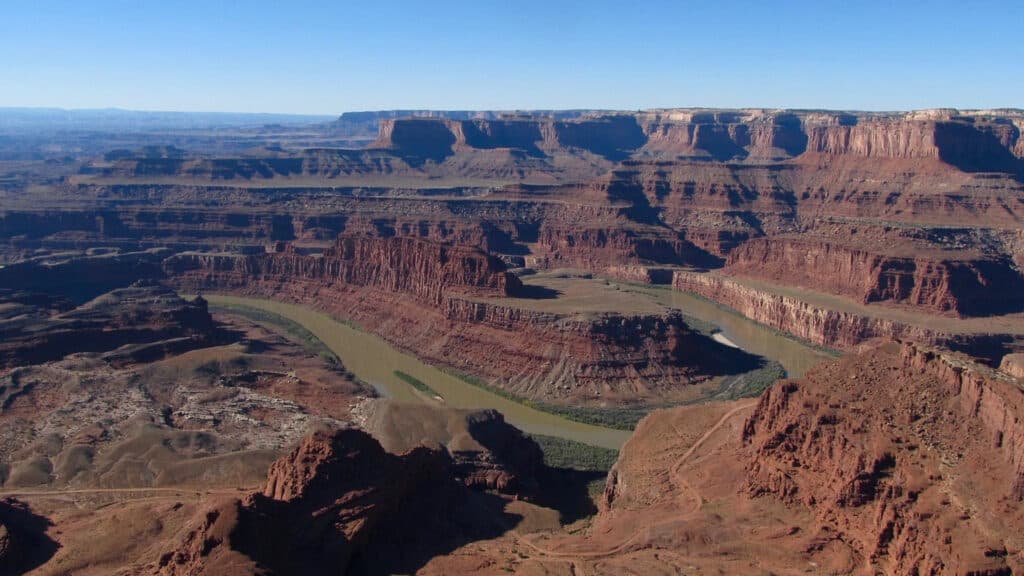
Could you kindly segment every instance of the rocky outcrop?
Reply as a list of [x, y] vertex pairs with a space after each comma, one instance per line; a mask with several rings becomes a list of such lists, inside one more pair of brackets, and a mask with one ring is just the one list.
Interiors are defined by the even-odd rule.
[[912, 340], [941, 346], [967, 353], [977, 358], [997, 363], [1006, 352], [1006, 348], [1017, 349], [1022, 345], [1015, 334], [946, 332], [920, 325], [812, 303], [793, 296], [762, 290], [718, 274], [675, 271], [672, 284], [675, 289], [696, 294], [732, 308], [747, 318], [819, 345], [840, 349], [851, 349], [863, 342], [880, 337]]
[[161, 574], [213, 574], [236, 575], [263, 574], [329, 574], [388, 573], [412, 571], [433, 555], [451, 547], [468, 536], [487, 536], [489, 528], [481, 528], [465, 488], [451, 478], [451, 462], [444, 452], [421, 448], [400, 456], [388, 454], [366, 433], [354, 430], [315, 433], [271, 466], [264, 489], [243, 499], [225, 501], [206, 510], [195, 519], [178, 546], [161, 557], [157, 571]]
[[1008, 354], [1002, 358], [1000, 366], [1001, 370], [1010, 375], [1019, 379], [1024, 379], [1024, 354], [1018, 353], [1011, 354]]
[[501, 413], [494, 410], [462, 410], [423, 404], [398, 403], [387, 400], [371, 401], [365, 409], [368, 414], [363, 425], [382, 445], [388, 452], [402, 454], [421, 446], [442, 446], [452, 458], [452, 476], [467, 487], [496, 491], [522, 498], [532, 499], [537, 496], [539, 480], [545, 476], [543, 456], [537, 444], [505, 421]]
[[730, 253], [725, 269], [728, 273], [759, 278], [850, 297], [862, 303], [881, 302], [897, 303], [936, 313], [949, 313], [961, 316], [977, 316], [1013, 312], [1024, 309], [1024, 280], [1010, 261], [981, 258], [973, 259], [949, 259], [925, 255], [914, 257], [896, 256], [825, 241], [813, 237], [777, 237], [751, 240]]
[[[204, 300], [197, 298], [191, 302], [185, 301], [163, 285], [139, 283], [131, 287], [114, 290], [76, 308], [64, 311], [54, 311], [19, 303], [13, 298], [6, 305], [9, 316], [0, 319], [0, 368], [42, 363], [80, 352], [105, 353], [104, 358], [115, 365], [143, 361], [150, 361], [210, 344], [215, 336], [215, 327]], [[0, 397], [5, 397], [4, 387], [0, 385]]]
[[[339, 283], [354, 286], [372, 286], [391, 292], [401, 292], [436, 305], [450, 292], [486, 296], [507, 296], [522, 288], [517, 276], [507, 272], [501, 261], [478, 250], [406, 237], [341, 236], [323, 255], [303, 255], [290, 248], [280, 253], [244, 256], [230, 255], [179, 254], [164, 262], [164, 271], [171, 278], [187, 278], [198, 287], [203, 287], [202, 275], [223, 274], [233, 276], [236, 282], [243, 285], [249, 280], [273, 278], [314, 281], [329, 284]], [[212, 278], [210, 284], [218, 282]]]
[[16, 576], [30, 572], [50, 559], [56, 551], [58, 546], [45, 532], [52, 525], [47, 519], [34, 513], [28, 505], [12, 498], [0, 499], [0, 576]]
[[322, 255], [302, 255], [293, 251], [255, 256], [180, 254], [165, 261], [167, 278], [187, 290], [223, 291], [285, 300], [314, 306], [354, 322], [423, 359], [483, 376], [518, 395], [561, 401], [644, 401], [681, 393], [680, 385], [704, 380], [734, 360], [726, 360], [731, 351], [689, 328], [679, 313], [641, 315], [611, 313], [589, 314], [560, 314], [540, 312], [506, 299], [521, 289], [518, 279], [504, 270], [503, 264], [479, 251], [408, 238], [342, 237], [332, 250]]
[[1011, 509], [1024, 497], [1024, 424], [1024, 392], [995, 373], [955, 356], [911, 344], [890, 344], [859, 356], [848, 358], [815, 370], [802, 381], [781, 381], [767, 391], [745, 424], [742, 438], [752, 451], [747, 466], [748, 491], [755, 497], [769, 496], [811, 511], [817, 524], [853, 546], [870, 565], [887, 574], [1007, 574], [1020, 568], [1019, 546], [1010, 527], [1018, 520], [1014, 514], [979, 512]]
[[1018, 536], [1024, 521], [1020, 513], [1024, 422], [1024, 391], [1014, 379], [959, 355], [910, 343], [878, 341], [858, 352], [817, 366], [800, 379], [776, 381], [758, 400], [679, 407], [651, 412], [637, 427], [608, 476], [600, 512], [586, 535], [556, 536], [543, 543], [588, 571], [612, 573], [635, 570], [647, 573], [751, 573], [883, 574], [889, 576], [974, 574], [1011, 575], [1024, 568], [1024, 541]]

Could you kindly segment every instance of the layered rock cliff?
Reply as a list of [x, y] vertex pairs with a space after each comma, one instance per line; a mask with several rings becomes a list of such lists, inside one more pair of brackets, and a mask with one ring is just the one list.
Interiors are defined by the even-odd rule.
[[[482, 296], [507, 296], [521, 289], [521, 283], [515, 275], [507, 272], [500, 261], [478, 250], [405, 237], [341, 236], [323, 255], [304, 255], [287, 246], [281, 253], [243, 256], [231, 255], [180, 254], [164, 262], [165, 273], [172, 278], [190, 278], [188, 282], [202, 288], [205, 281], [194, 276], [224, 274], [232, 276], [237, 285], [244, 286], [247, 281], [272, 278], [321, 281], [325, 284], [337, 283], [360, 287], [373, 286], [387, 291], [409, 294], [422, 301], [437, 305], [448, 292]], [[210, 283], [219, 282], [211, 277]]]
[[593, 113], [560, 120], [549, 116], [509, 115], [495, 117], [457, 118], [415, 116], [381, 119], [379, 137], [372, 147], [412, 152], [426, 157], [451, 155], [453, 148], [511, 148], [546, 154], [561, 148], [576, 148], [604, 156], [621, 159], [634, 151], [681, 160], [768, 162], [790, 159], [805, 154], [847, 155], [869, 158], [910, 158], [939, 160], [965, 169], [999, 171], [1015, 168], [1020, 138], [1019, 115], [1009, 111], [970, 111], [940, 110], [909, 113], [858, 113], [775, 110], [655, 110], [636, 113]]
[[656, 411], [640, 423], [609, 475], [602, 508], [589, 534], [545, 541], [549, 548], [577, 561], [583, 570], [609, 573], [631, 570], [653, 573], [794, 573], [914, 575], [1013, 574], [1024, 568], [1021, 503], [1024, 391], [1018, 382], [960, 356], [914, 344], [887, 341], [815, 368], [800, 379], [775, 382], [759, 400]]
[[768, 390], [743, 427], [743, 441], [752, 451], [747, 466], [747, 487], [753, 497], [773, 497], [791, 506], [807, 508], [819, 526], [851, 545], [868, 565], [889, 574], [1008, 574], [1021, 568], [1021, 543], [1015, 532], [1020, 516], [1012, 512], [1024, 495], [1024, 425], [1024, 393], [1019, 386], [1000, 378], [999, 374], [951, 355], [910, 344], [889, 346], [822, 367], [802, 381], [782, 381]]
[[880, 337], [912, 340], [941, 346], [960, 351], [996, 364], [1007, 351], [1018, 350], [1022, 345], [1016, 333], [984, 332], [948, 332], [918, 323], [913, 323], [813, 303], [794, 296], [759, 289], [721, 275], [680, 271], [675, 271], [673, 278], [673, 288], [699, 295], [734, 309], [747, 318], [822, 346], [848, 350], [863, 342]]
[[259, 255], [178, 254], [165, 262], [166, 277], [185, 289], [229, 292], [287, 300], [317, 307], [354, 322], [423, 359], [480, 375], [515, 393], [529, 397], [563, 401], [642, 401], [667, 398], [683, 393], [685, 384], [700, 381], [721, 370], [729, 351], [688, 327], [679, 313], [645, 315], [609, 313], [591, 314], [558, 314], [535, 311], [523, 302], [516, 304], [507, 298], [523, 290], [517, 278], [506, 271], [500, 261], [479, 251], [410, 238], [341, 237], [332, 249], [322, 255], [304, 255], [291, 251]]
[[[898, 303], [937, 313], [949, 313], [961, 316], [976, 316], [1018, 311], [1024, 308], [1024, 279], [1010, 261], [983, 257], [954, 259], [957, 255], [954, 251], [943, 255], [897, 256], [826, 241], [816, 237], [786, 236], [751, 240], [730, 253], [725, 270], [729, 273], [754, 277], [847, 296], [864, 303], [879, 302]], [[906, 246], [896, 246], [906, 252]]]
[[[129, 250], [158, 245], [209, 252], [253, 252], [276, 242], [294, 242], [304, 250], [321, 250], [339, 234], [360, 231], [470, 245], [505, 257], [513, 266], [582, 268], [599, 273], [626, 273], [619, 266], [681, 266], [716, 268], [730, 261], [738, 273], [812, 288], [866, 302], [894, 303], [930, 314], [970, 316], [1010, 312], [1020, 308], [1020, 226], [1024, 222], [1021, 112], [1015, 110], [860, 113], [788, 110], [719, 110], [677, 109], [614, 113], [588, 112], [526, 114], [413, 112], [354, 116], [352, 122], [383, 122], [378, 141], [369, 149], [271, 148], [232, 158], [196, 153], [130, 153], [83, 163], [80, 173], [67, 175], [49, 194], [21, 194], [0, 217], [0, 260], [9, 262], [36, 255], [36, 249], [60, 250], [99, 246]], [[878, 234], [892, 245], [879, 247], [870, 239]]]

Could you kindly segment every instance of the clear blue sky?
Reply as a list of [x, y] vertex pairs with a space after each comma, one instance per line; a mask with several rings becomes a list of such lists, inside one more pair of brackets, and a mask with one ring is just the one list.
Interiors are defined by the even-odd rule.
[[959, 2], [671, 1], [635, 2], [524, 0], [504, 2], [296, 1], [222, 1], [4, 0], [0, 6], [0, 106], [115, 107], [131, 109], [319, 113], [394, 108], [489, 109], [538, 108], [637, 108], [685, 106], [899, 109], [934, 107], [1024, 107], [1024, 1]]

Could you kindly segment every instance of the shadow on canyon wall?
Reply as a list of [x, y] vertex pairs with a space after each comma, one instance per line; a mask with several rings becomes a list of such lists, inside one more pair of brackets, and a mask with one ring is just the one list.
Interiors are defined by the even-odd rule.
[[58, 551], [59, 545], [46, 534], [47, 529], [53, 525], [47, 518], [34, 514], [27, 505], [14, 499], [0, 500], [0, 528], [6, 528], [7, 535], [0, 534], [0, 576], [13, 576], [26, 573], [46, 563]]

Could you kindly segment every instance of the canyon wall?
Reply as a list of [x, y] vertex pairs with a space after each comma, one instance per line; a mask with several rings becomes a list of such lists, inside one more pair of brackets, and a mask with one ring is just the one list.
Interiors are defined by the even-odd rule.
[[519, 395], [558, 401], [647, 401], [668, 398], [685, 393], [685, 384], [705, 380], [731, 351], [690, 329], [678, 313], [643, 315], [609, 313], [591, 314], [557, 314], [536, 311], [507, 299], [522, 290], [520, 282], [498, 260], [478, 250], [445, 245], [419, 239], [343, 236], [323, 255], [301, 255], [292, 250], [264, 255], [177, 254], [164, 262], [167, 279], [185, 290], [220, 291], [278, 299], [314, 306], [351, 321], [425, 360], [480, 375]]
[[[131, 250], [163, 244], [176, 250], [255, 252], [279, 242], [295, 242], [298, 254], [322, 250], [340, 234], [415, 237], [478, 248], [501, 256], [511, 267], [576, 268], [633, 280], [646, 279], [639, 267], [726, 268], [726, 272], [935, 315], [987, 316], [1024, 310], [1020, 231], [1024, 217], [1024, 160], [1020, 157], [1022, 112], [1011, 110], [974, 111], [934, 110], [909, 113], [859, 113], [789, 110], [718, 110], [678, 109], [638, 112], [506, 113], [388, 113], [352, 116], [351, 122], [381, 122], [378, 140], [369, 149], [269, 148], [236, 159], [159, 149], [88, 161], [56, 186], [47, 209], [38, 194], [26, 195], [0, 215], [0, 253], [5, 263], [35, 256], [35, 251], [104, 246]], [[874, 326], [863, 333], [899, 333], [899, 328]]]
[[1017, 168], [1020, 133], [1012, 113], [940, 111], [909, 113], [880, 113], [870, 114], [751, 109], [747, 110], [654, 110], [635, 113], [591, 113], [568, 119], [523, 115], [462, 119], [415, 116], [382, 119], [374, 148], [412, 151], [426, 157], [436, 154], [449, 155], [452, 148], [467, 147], [480, 149], [513, 148], [537, 153], [565, 148], [576, 148], [607, 157], [623, 158], [632, 152], [669, 157], [675, 160], [775, 162], [809, 154], [895, 159], [937, 159], [963, 169], [997, 171]]
[[1018, 505], [1024, 494], [1024, 391], [997, 373], [950, 354], [912, 344], [890, 345], [827, 365], [809, 373], [805, 380], [779, 382], [766, 392], [746, 422], [742, 439], [751, 451], [747, 463], [747, 489], [754, 498], [774, 497], [786, 504], [810, 511], [817, 525], [853, 547], [866, 563], [888, 574], [1008, 574], [1021, 558], [1008, 550], [1018, 548], [1012, 527], [1015, 516], [983, 513]]
[[979, 257], [954, 260], [931, 256], [899, 257], [825, 241], [814, 237], [784, 237], [750, 240], [730, 253], [725, 270], [731, 274], [759, 278], [850, 297], [863, 303], [880, 302], [900, 303], [935, 313], [949, 313], [960, 316], [978, 316], [1002, 313], [1024, 309], [1024, 280], [1010, 261]]
[[1008, 352], [1018, 351], [1024, 345], [1016, 334], [1003, 334], [998, 331], [973, 333], [946, 332], [904, 322], [821, 306], [790, 296], [757, 289], [720, 275], [679, 271], [675, 271], [672, 284], [675, 289], [696, 294], [733, 309], [752, 320], [816, 344], [832, 348], [848, 350], [865, 341], [880, 337], [916, 341], [950, 348], [996, 364]]

